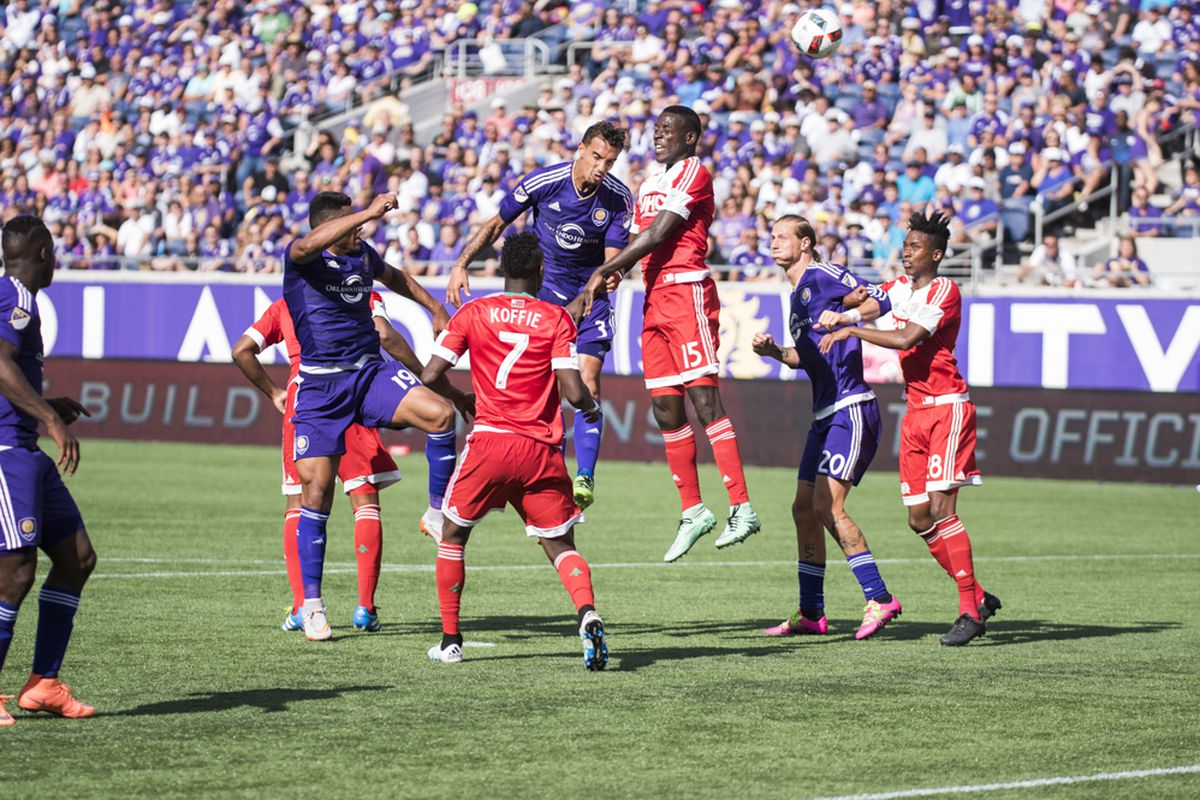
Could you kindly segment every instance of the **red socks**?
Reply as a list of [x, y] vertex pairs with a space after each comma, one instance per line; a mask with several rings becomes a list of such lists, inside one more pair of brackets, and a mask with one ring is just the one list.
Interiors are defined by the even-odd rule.
[[577, 611], [586, 606], [594, 606], [594, 597], [591, 582], [589, 566], [584, 558], [575, 550], [569, 550], [560, 554], [553, 563], [565, 588], [570, 595]]
[[957, 515], [952, 515], [937, 522], [937, 530], [944, 548], [949, 566], [948, 571], [957, 583], [959, 595], [959, 614], [968, 614], [977, 621], [981, 619], [977, 604], [982, 594], [974, 577], [971, 546], [968, 534]]
[[682, 509], [686, 510], [702, 502], [699, 486], [696, 462], [697, 451], [694, 434], [690, 423], [675, 430], [663, 432], [667, 461], [672, 473], [672, 477], [680, 493]]
[[[939, 532], [937, 522], [931, 528], [918, 534], [926, 543], [932, 556], [950, 577], [954, 578], [954, 572], [951, 567], [949, 555], [945, 542]], [[977, 606], [983, 603], [984, 591], [976, 579], [976, 589], [975, 598]]]
[[439, 604], [444, 634], [459, 635], [459, 618], [461, 595], [465, 582], [465, 573], [464, 550], [462, 546], [443, 542], [439, 544], [435, 570]]
[[358, 588], [358, 604], [366, 607], [370, 612], [375, 613], [374, 599], [380, 573], [382, 549], [382, 528], [379, 504], [365, 504], [355, 509], [354, 545], [357, 564]]
[[304, 601], [303, 585], [300, 567], [297, 536], [300, 517], [300, 508], [285, 511], [283, 534], [283, 544], [287, 576], [293, 595], [292, 614], [298, 613]]
[[728, 417], [723, 417], [710, 424], [706, 429], [713, 451], [716, 464], [721, 473], [724, 484], [728, 492], [731, 506], [748, 502], [748, 496], [742, 463], [734, 429]]

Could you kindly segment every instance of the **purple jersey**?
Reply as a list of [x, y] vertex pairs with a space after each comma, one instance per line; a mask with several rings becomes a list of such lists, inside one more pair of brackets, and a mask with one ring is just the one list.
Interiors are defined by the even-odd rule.
[[301, 348], [301, 371], [321, 372], [351, 367], [379, 357], [379, 337], [374, 325], [369, 299], [374, 280], [384, 273], [386, 264], [376, 251], [364, 242], [358, 254], [340, 256], [324, 251], [312, 261], [301, 264], [292, 260], [290, 244], [284, 256], [284, 296]]
[[527, 210], [533, 208], [532, 228], [539, 236], [545, 260], [544, 286], [571, 300], [580, 292], [594, 270], [603, 263], [605, 248], [624, 249], [629, 237], [628, 226], [632, 217], [633, 199], [629, 190], [615, 177], [606, 175], [599, 187], [586, 197], [578, 195], [572, 177], [572, 161], [532, 171], [501, 201], [499, 214], [506, 223], [510, 223]]
[[870, 395], [871, 389], [864, 380], [860, 339], [852, 337], [835, 344], [829, 355], [821, 355], [818, 346], [825, 331], [814, 331], [812, 325], [824, 310], [843, 312], [842, 298], [858, 286], [866, 286], [871, 296], [878, 301], [883, 315], [890, 311], [891, 305], [886, 293], [854, 275], [840, 265], [813, 261], [804, 272], [791, 295], [790, 329], [801, 366], [808, 375], [812, 384], [812, 407], [815, 414], [834, 408], [840, 402], [852, 396]]
[[[15, 276], [0, 277], [0, 338], [17, 349], [15, 362], [35, 392], [42, 394], [43, 374], [43, 345], [40, 324], [40, 316], [32, 293]], [[33, 449], [37, 447], [37, 420], [11, 403], [7, 397], [0, 395], [0, 446]]]

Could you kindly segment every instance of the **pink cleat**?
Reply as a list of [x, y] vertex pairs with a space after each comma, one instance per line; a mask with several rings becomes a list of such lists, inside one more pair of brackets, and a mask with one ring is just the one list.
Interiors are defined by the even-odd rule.
[[881, 603], [874, 600], [868, 601], [864, 610], [864, 618], [862, 624], [855, 634], [855, 640], [866, 639], [885, 627], [888, 622], [902, 614], [902, 608], [899, 600], [894, 595], [889, 603]]
[[763, 630], [764, 635], [771, 636], [816, 635], [824, 635], [829, 631], [826, 617], [822, 616], [820, 620], [814, 622], [804, 617], [800, 612], [796, 612], [787, 619], [778, 625], [767, 628]]
[[15, 720], [4, 707], [5, 701], [12, 699], [13, 695], [0, 695], [0, 727], [5, 727], [15, 725]]

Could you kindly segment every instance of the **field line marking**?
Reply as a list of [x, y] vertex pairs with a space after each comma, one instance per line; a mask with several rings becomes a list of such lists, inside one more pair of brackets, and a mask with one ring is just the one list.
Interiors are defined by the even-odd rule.
[[[1054, 561], [1098, 561], [1168, 559], [1199, 559], [1200, 553], [1144, 553], [1126, 555], [1082, 554], [976, 557], [974, 561], [989, 563]], [[793, 561], [761, 560], [738, 561], [678, 562], [669, 565], [659, 561], [635, 562], [592, 562], [592, 569], [628, 569], [661, 568], [665, 569], [729, 567], [778, 567], [792, 565]], [[281, 566], [273, 569], [195, 571], [97, 572], [91, 578], [181, 578], [204, 577], [252, 577], [278, 575], [284, 572]], [[112, 558], [100, 557], [101, 563], [122, 563], [183, 564], [194, 563], [230, 566], [279, 564], [280, 561], [200, 559], [147, 559], [116, 557]], [[524, 564], [520, 565], [471, 565], [471, 571], [494, 571], [498, 572], [541, 571], [547, 569], [545, 564]], [[435, 566], [431, 564], [384, 564], [380, 571], [390, 573], [433, 572]], [[352, 562], [326, 562], [325, 574], [354, 574], [357, 566]], [[876, 559], [880, 564], [935, 564], [931, 558]], [[845, 564], [841, 560], [830, 564]]]
[[1009, 782], [972, 785], [949, 786], [933, 788], [905, 790], [877, 793], [871, 793], [815, 798], [815, 800], [897, 800], [901, 798], [907, 798], [976, 793], [1005, 790], [1020, 789], [1093, 782], [1126, 780], [1179, 774], [1200, 773], [1200, 764], [1173, 767], [1100, 773], [1089, 775], [1043, 778]]

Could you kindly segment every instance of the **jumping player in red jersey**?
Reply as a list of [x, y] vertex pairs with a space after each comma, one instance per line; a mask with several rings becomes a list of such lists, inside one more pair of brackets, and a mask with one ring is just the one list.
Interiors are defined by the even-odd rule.
[[509, 236], [501, 252], [501, 268], [505, 276], [505, 292], [465, 303], [438, 339], [430, 362], [421, 375], [424, 384], [432, 386], [469, 350], [472, 382], [477, 394], [476, 421], [449, 486], [443, 508], [445, 522], [436, 564], [436, 578], [443, 631], [442, 642], [429, 650], [430, 659], [452, 664], [462, 661], [462, 636], [459, 629], [460, 600], [465, 581], [464, 549], [473, 528], [488, 513], [511, 504], [525, 523], [527, 535], [538, 539], [576, 606], [585, 665], [590, 670], [603, 669], [608, 660], [602, 620], [595, 610], [589, 565], [575, 549], [573, 527], [584, 518], [574, 501], [572, 485], [561, 450], [564, 435], [559, 392], [590, 421], [598, 419], [601, 409], [581, 379], [575, 346], [576, 326], [563, 307], [537, 299], [543, 274], [543, 257], [536, 234], [528, 231]]
[[[299, 523], [301, 486], [293, 456], [295, 434], [292, 422], [300, 360], [300, 346], [285, 302], [281, 299], [273, 302], [233, 346], [232, 358], [250, 382], [259, 388], [283, 415], [282, 436], [283, 494], [287, 497], [283, 537], [286, 570], [293, 595], [293, 604], [280, 629], [287, 631], [303, 630], [300, 610], [304, 600], [296, 535]], [[346, 452], [339, 463], [338, 473], [355, 515], [354, 540], [358, 579], [358, 603], [351, 621], [356, 629], [374, 633], [382, 628], [374, 601], [380, 572], [382, 549], [382, 526], [378, 492], [401, 479], [397, 466], [375, 430], [354, 423], [346, 432]], [[407, 342], [391, 325], [379, 293], [371, 292], [369, 302], [382, 349], [415, 374], [424, 367]], [[286, 389], [276, 385], [256, 357], [267, 348], [283, 342], [290, 362], [289, 379]], [[448, 395], [466, 415], [474, 399], [447, 384]], [[443, 457], [434, 446], [428, 446], [427, 458]], [[450, 452], [453, 459], [453, 431], [450, 432]], [[428, 434], [430, 440], [447, 434]], [[436, 491], [437, 496], [444, 493], [444, 485]]]
[[921, 212], [911, 216], [901, 255], [905, 274], [882, 285], [892, 303], [893, 331], [855, 327], [855, 323], [880, 317], [880, 304], [870, 297], [848, 312], [823, 311], [817, 325], [833, 331], [822, 338], [820, 351], [827, 354], [835, 343], [851, 337], [899, 351], [906, 387], [907, 412], [902, 422], [899, 469], [903, 502], [908, 507], [910, 527], [926, 542], [932, 555], [958, 585], [960, 616], [941, 640], [942, 645], [961, 646], [986, 633], [985, 620], [1002, 607], [998, 598], [985, 592], [975, 580], [970, 539], [956, 512], [958, 487], [982, 483], [975, 461], [976, 411], [953, 354], [961, 322], [962, 297], [955, 282], [937, 275], [950, 236], [946, 218], [936, 211], [927, 216]]
[[643, 181], [635, 211], [634, 229], [641, 232], [622, 251], [594, 271], [580, 297], [583, 315], [589, 313], [594, 298], [606, 291], [606, 278], [642, 262], [645, 296], [641, 345], [646, 388], [650, 390], [655, 418], [663, 434], [668, 464], [680, 494], [683, 511], [675, 539], [663, 559], [671, 563], [686, 554], [698, 539], [715, 528], [716, 518], [702, 503], [696, 465], [696, 443], [683, 398], [689, 398], [708, 435], [731, 505], [726, 527], [715, 543], [719, 549], [738, 543], [760, 530], [760, 523], [750, 504], [734, 429], [722, 405], [718, 381], [719, 363], [717, 359], [720, 305], [716, 288], [705, 262], [709, 229], [714, 217], [713, 178], [695, 155], [702, 129], [698, 115], [685, 106], [669, 106], [658, 116], [654, 131], [655, 157], [665, 170]]

